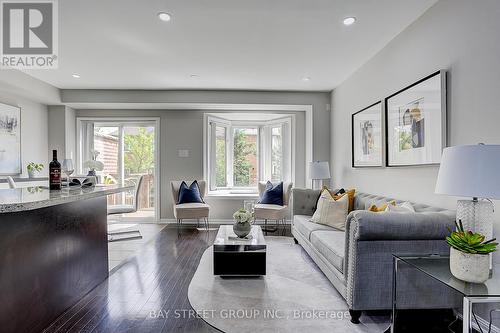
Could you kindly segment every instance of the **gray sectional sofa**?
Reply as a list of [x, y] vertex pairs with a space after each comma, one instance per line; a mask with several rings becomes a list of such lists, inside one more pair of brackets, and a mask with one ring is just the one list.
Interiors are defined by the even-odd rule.
[[[355, 194], [354, 209], [348, 216], [346, 222], [346, 232], [309, 221], [315, 210], [320, 191], [308, 189], [292, 189], [292, 233], [295, 241], [299, 243], [315, 262], [345, 299], [350, 310], [352, 323], [358, 323], [362, 310], [390, 310], [392, 306], [393, 253], [402, 254], [449, 254], [449, 249], [444, 240], [449, 228], [454, 228], [455, 212], [420, 204], [413, 204], [417, 213], [375, 213], [365, 210], [372, 204], [381, 204], [394, 199], [363, 193]], [[449, 295], [440, 295], [439, 299], [443, 308], [449, 303]], [[419, 298], [408, 292], [407, 299]], [[406, 281], [409, 285], [409, 291], [416, 281]], [[433, 295], [433, 286], [428, 286], [429, 295]], [[425, 307], [429, 306], [428, 300], [424, 299]], [[435, 307], [441, 307], [437, 303]]]

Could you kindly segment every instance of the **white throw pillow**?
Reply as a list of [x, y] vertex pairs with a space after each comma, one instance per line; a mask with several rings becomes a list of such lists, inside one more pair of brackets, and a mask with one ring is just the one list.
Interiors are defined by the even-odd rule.
[[310, 221], [317, 223], [333, 227], [340, 230], [345, 230], [345, 225], [346, 219], [348, 212], [349, 203], [349, 199], [348, 195], [344, 195], [340, 198], [338, 200], [334, 200], [328, 191], [323, 191], [318, 201], [317, 208]]
[[385, 211], [386, 212], [390, 212], [409, 213], [415, 213], [415, 209], [414, 208], [410, 202], [403, 202], [403, 203], [396, 206], [390, 205], [388, 205]]

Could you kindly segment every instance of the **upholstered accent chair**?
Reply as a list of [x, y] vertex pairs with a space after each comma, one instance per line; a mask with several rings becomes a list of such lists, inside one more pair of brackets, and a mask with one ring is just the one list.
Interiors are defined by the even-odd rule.
[[[182, 181], [171, 181], [171, 187], [173, 199], [173, 213], [179, 227], [184, 219], [193, 219], [197, 220], [199, 226], [199, 221], [202, 219], [208, 231], [208, 220], [210, 208], [209, 204], [203, 203], [190, 203], [178, 204], [179, 198], [179, 192]], [[200, 192], [201, 197], [203, 201], [206, 193], [206, 182], [203, 180], [197, 180]], [[188, 186], [192, 185], [192, 181], [185, 181]]]
[[[257, 203], [254, 207], [254, 216], [255, 220], [264, 220], [265, 224], [265, 228], [262, 230], [272, 232], [276, 231], [280, 222], [284, 225], [286, 216], [289, 211], [288, 207], [290, 199], [293, 183], [291, 182], [283, 182], [283, 206], [272, 204], [265, 204]], [[261, 181], [258, 183], [259, 199], [261, 199], [266, 189], [267, 182]], [[275, 226], [272, 228], [267, 228], [267, 220], [275, 220]], [[277, 185], [279, 183], [273, 183], [273, 186]]]

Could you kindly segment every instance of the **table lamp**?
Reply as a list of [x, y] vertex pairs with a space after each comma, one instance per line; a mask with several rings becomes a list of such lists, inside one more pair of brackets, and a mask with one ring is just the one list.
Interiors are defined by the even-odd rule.
[[[313, 180], [313, 189], [321, 188], [321, 186], [320, 182], [325, 179], [330, 179], [330, 173], [329, 162], [325, 161], [315, 161], [309, 163], [309, 178]], [[318, 183], [319, 185], [320, 186], [316, 187]]]
[[473, 200], [457, 200], [457, 221], [461, 220], [465, 230], [470, 230], [483, 234], [487, 241], [493, 237], [493, 218], [494, 206], [490, 199], [500, 199], [500, 145], [490, 145], [480, 144], [449, 147], [444, 149], [436, 185], [435, 193], [463, 197], [469, 197]]

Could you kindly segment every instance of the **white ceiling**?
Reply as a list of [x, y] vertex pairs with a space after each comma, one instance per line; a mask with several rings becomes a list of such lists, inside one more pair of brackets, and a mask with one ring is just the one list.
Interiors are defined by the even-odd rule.
[[[263, 90], [332, 90], [438, 0], [195, 0], [59, 0], [59, 70], [32, 70], [27, 73], [59, 88], [130, 89], [228, 89]], [[161, 11], [172, 13], [172, 20], [167, 23], [160, 21], [155, 14]], [[341, 23], [345, 16], [355, 16], [359, 20], [348, 28]], [[71, 73], [80, 73], [81, 79], [72, 78]], [[309, 82], [302, 81], [302, 77], [311, 77]], [[191, 73], [199, 76], [192, 79]]]

